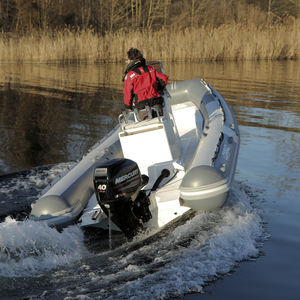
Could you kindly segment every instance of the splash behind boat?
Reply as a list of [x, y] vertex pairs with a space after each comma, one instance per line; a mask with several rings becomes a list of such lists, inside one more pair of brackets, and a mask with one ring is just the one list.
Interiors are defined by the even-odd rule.
[[201, 211], [212, 211], [222, 207], [226, 200], [233, 181], [239, 150], [239, 130], [232, 111], [222, 96], [213, 88], [203, 80], [194, 80], [171, 83], [165, 88], [163, 114], [158, 110], [148, 108], [144, 112], [146, 118], [141, 121], [141, 112], [135, 111], [119, 115], [119, 124], [92, 149], [75, 167], [45, 190], [40, 198], [32, 204], [31, 219], [45, 222], [60, 229], [77, 222], [83, 227], [89, 226], [108, 227], [108, 217], [112, 221], [115, 230], [121, 230], [128, 237], [132, 237], [142, 228], [160, 228], [190, 210]]

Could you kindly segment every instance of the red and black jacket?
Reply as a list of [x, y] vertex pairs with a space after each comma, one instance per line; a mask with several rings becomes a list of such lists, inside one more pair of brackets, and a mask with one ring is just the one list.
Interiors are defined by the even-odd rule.
[[141, 60], [132, 62], [127, 67], [124, 78], [124, 88], [123, 92], [124, 96], [124, 103], [125, 107], [130, 109], [134, 106], [140, 109], [144, 108], [146, 104], [147, 105], [152, 106], [156, 104], [162, 103], [162, 98], [159, 92], [161, 90], [167, 85], [168, 76], [163, 74], [159, 72], [151, 65], [147, 66], [144, 59]]

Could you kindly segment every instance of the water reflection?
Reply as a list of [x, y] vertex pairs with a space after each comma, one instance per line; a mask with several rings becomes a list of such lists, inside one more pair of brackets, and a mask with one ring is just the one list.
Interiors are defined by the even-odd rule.
[[92, 64], [70, 65], [32, 64], [26, 64], [18, 65], [10, 63], [11, 64], [1, 64], [0, 73], [0, 84], [6, 84], [11, 85], [18, 84], [24, 86], [27, 90], [29, 92], [41, 94], [46, 96], [49, 95], [53, 96], [57, 91], [60, 95], [60, 90], [64, 90], [66, 98], [72, 92], [92, 93], [100, 87], [116, 88], [122, 86], [122, 73], [125, 65], [111, 64]]
[[217, 63], [195, 64], [175, 64], [168, 67], [166, 71], [170, 73], [173, 80], [180, 80], [196, 78], [204, 78], [223, 94], [223, 95], [231, 104], [238, 120], [240, 124], [251, 126], [257, 126], [300, 132], [300, 84], [297, 78], [300, 78], [300, 62], [290, 61], [281, 61], [271, 62], [263, 61], [259, 62], [247, 61], [245, 62], [231, 62]]
[[31, 86], [14, 83], [3, 86], [0, 92], [0, 144], [1, 148], [0, 157], [0, 173], [19, 170], [41, 165], [77, 159], [88, 150], [96, 140], [102, 137], [116, 124], [115, 117], [121, 110], [120, 92], [112, 88], [95, 87], [89, 93], [77, 92], [66, 92], [62, 89], [55, 89], [52, 95], [48, 88]]
[[[35, 166], [78, 159], [91, 146], [100, 138], [108, 132], [114, 124], [122, 106], [122, 74], [125, 66], [120, 64], [90, 64], [64, 66], [60, 65], [32, 64], [17, 65], [11, 64], [2, 64], [0, 70], [0, 174]], [[198, 78], [203, 78], [221, 92], [231, 105], [238, 120], [239, 124], [256, 128], [260, 127], [300, 133], [300, 84], [297, 80], [300, 76], [300, 63], [295, 61], [265, 62], [249, 62], [231, 62], [213, 63], [209, 62], [195, 63], [164, 63], [165, 72], [170, 75], [170, 81]], [[295, 143], [299, 142], [298, 134]]]

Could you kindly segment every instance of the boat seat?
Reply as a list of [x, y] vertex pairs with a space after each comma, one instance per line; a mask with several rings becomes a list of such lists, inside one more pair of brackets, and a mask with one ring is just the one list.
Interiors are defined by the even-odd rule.
[[137, 110], [139, 109], [135, 109], [134, 112], [138, 121], [142, 121], [146, 119], [150, 119], [155, 118], [161, 116], [163, 116], [163, 106], [160, 104], [156, 104], [152, 106], [147, 106], [143, 109]]

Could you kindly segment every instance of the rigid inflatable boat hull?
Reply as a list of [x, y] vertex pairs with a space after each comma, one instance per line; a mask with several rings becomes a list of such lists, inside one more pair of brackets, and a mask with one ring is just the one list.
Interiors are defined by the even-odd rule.
[[[148, 221], [143, 222], [143, 227], [150, 227], [159, 228], [179, 217], [189, 210], [202, 211], [212, 211], [220, 208], [225, 203], [233, 181], [239, 149], [240, 138], [237, 123], [231, 110], [227, 103], [221, 95], [203, 80], [196, 79], [180, 82], [174, 82], [165, 88], [163, 115], [143, 120], [139, 122], [135, 112], [120, 115], [118, 124], [112, 132], [105, 137], [72, 169], [49, 188], [43, 192], [42, 196], [32, 205], [31, 219], [45, 222], [50, 226], [61, 228], [78, 221], [82, 227], [91, 226], [96, 226], [107, 229], [109, 222], [105, 212], [106, 204], [100, 208], [95, 196], [95, 188], [93, 184], [93, 175], [96, 167], [101, 163], [117, 158], [125, 158], [136, 162], [142, 174], [149, 177], [148, 183], [143, 189], [150, 201], [149, 208], [153, 217]], [[157, 181], [162, 172], [169, 173], [161, 181]]]
[[188, 171], [183, 178], [182, 182], [180, 186], [180, 201], [181, 205], [187, 206], [191, 208], [196, 211], [212, 211], [222, 207], [228, 196], [229, 186], [227, 180], [222, 176], [223, 175], [211, 166], [197, 166]]

